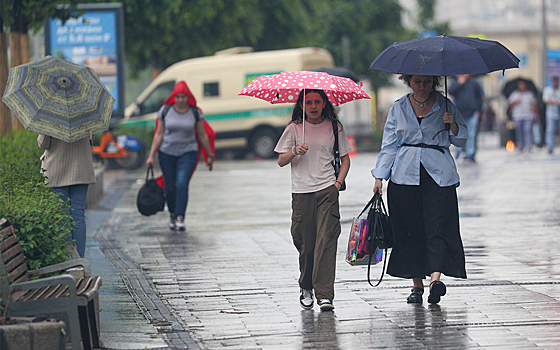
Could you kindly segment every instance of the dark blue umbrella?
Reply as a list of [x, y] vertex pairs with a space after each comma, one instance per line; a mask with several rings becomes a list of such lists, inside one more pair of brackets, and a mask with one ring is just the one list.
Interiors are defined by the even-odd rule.
[[[441, 35], [441, 36], [396, 42], [391, 45], [378, 55], [369, 68], [399, 74], [442, 76], [465, 74], [479, 74], [519, 67], [519, 60], [515, 55], [499, 42], [468, 37], [451, 36]], [[447, 79], [445, 79], [445, 93], [447, 97]], [[446, 124], [447, 131], [450, 125]]]
[[372, 62], [370, 69], [380, 70], [397, 74], [405, 74], [439, 76], [444, 76], [464, 74], [479, 74], [519, 67], [519, 59], [504, 46], [498, 42], [494, 41], [475, 38], [441, 35], [441, 36], [396, 42], [388, 47]]

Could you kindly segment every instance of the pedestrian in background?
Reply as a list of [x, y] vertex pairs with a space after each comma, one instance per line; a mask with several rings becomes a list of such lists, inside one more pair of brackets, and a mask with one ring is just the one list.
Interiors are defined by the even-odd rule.
[[170, 215], [169, 230], [186, 230], [184, 219], [188, 202], [189, 182], [197, 164], [199, 147], [197, 138], [208, 154], [207, 166], [212, 170], [214, 158], [208, 136], [205, 130], [202, 112], [197, 107], [196, 100], [185, 82], [180, 80], [176, 85], [164, 104], [157, 113], [158, 121], [149, 156], [146, 162], [150, 167], [154, 165], [154, 154], [158, 151], [158, 160], [163, 173], [166, 201]]
[[515, 124], [516, 146], [520, 151], [529, 150], [533, 143], [532, 132], [533, 123], [538, 117], [538, 107], [537, 100], [533, 92], [529, 91], [525, 82], [521, 80], [518, 83], [517, 89], [510, 94], [508, 98], [508, 105], [511, 109], [512, 118]]
[[[394, 243], [388, 264], [387, 274], [413, 280], [412, 292], [407, 299], [407, 303], [422, 303], [424, 290], [423, 278], [430, 276], [428, 303], [439, 303], [441, 297], [446, 294], [446, 285], [440, 281], [441, 274], [459, 278], [466, 278], [464, 251], [459, 229], [458, 203], [456, 189], [459, 185], [459, 179], [454, 160], [448, 148], [452, 144], [460, 148], [465, 145], [468, 135], [467, 127], [457, 108], [436, 89], [440, 86], [440, 77], [419, 75], [400, 75], [400, 79], [414, 91], [402, 97], [394, 103], [389, 112], [384, 129], [382, 147], [372, 174], [375, 178], [374, 193], [382, 191], [382, 179], [389, 180], [387, 191], [388, 204], [394, 235]], [[450, 124], [450, 131], [445, 131], [444, 122]]]
[[86, 245], [86, 231], [85, 210], [87, 194], [89, 184], [97, 183], [94, 171], [90, 138], [86, 137], [70, 143], [40, 133], [37, 140], [40, 148], [45, 150], [41, 158], [47, 185], [46, 186], [53, 189], [63, 201], [69, 204], [68, 210], [74, 222], [68, 240], [74, 241], [79, 256], [83, 258], [85, 253]]
[[548, 86], [543, 89], [543, 100], [546, 105], [546, 136], [545, 140], [549, 153], [552, 155], [556, 139], [556, 134], [560, 132], [560, 113], [559, 109], [560, 103], [559, 77], [552, 77], [552, 86]]
[[[300, 94], [292, 113], [292, 119], [284, 131], [275, 148], [275, 152], [279, 153], [278, 163], [281, 168], [291, 163], [292, 195], [292, 218], [291, 231], [293, 242], [299, 253], [300, 276], [298, 281], [300, 288], [300, 306], [305, 309], [312, 309], [314, 304], [313, 290], [322, 312], [334, 309], [334, 286], [336, 262], [337, 241], [341, 231], [339, 207], [339, 191], [350, 168], [350, 160], [348, 154], [352, 149], [342, 126], [338, 121], [336, 112], [323, 90], [306, 90], [304, 102], [304, 93]], [[334, 133], [332, 121], [336, 121], [338, 129], [339, 150], [341, 158], [341, 168], [337, 179], [332, 163], [334, 159]], [[301, 142], [303, 138], [303, 102], [305, 106], [305, 143]]]
[[471, 162], [475, 162], [475, 158], [477, 147], [477, 137], [480, 118], [482, 114], [484, 99], [484, 93], [482, 88], [475, 78], [468, 74], [458, 75], [449, 88], [449, 94], [453, 96], [455, 105], [465, 120], [468, 130], [468, 138], [464, 148], [458, 146], [455, 158], [458, 160], [463, 150], [465, 153], [465, 159]]

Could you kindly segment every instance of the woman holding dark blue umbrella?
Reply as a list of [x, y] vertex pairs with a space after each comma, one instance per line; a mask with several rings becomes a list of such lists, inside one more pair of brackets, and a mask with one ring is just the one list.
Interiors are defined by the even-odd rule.
[[[413, 288], [407, 303], [422, 303], [424, 289], [423, 280], [426, 276], [430, 276], [430, 292], [428, 303], [439, 303], [441, 296], [446, 295], [446, 285], [440, 281], [441, 274], [459, 278], [466, 278], [465, 257], [459, 230], [458, 204], [456, 190], [459, 185], [459, 178], [454, 161], [448, 148], [452, 144], [460, 148], [465, 145], [468, 135], [466, 124], [455, 106], [436, 89], [440, 86], [440, 78], [436, 76], [420, 75], [401, 75], [400, 79], [414, 91], [402, 97], [394, 103], [389, 112], [384, 130], [382, 148], [372, 173], [375, 178], [374, 192], [382, 192], [382, 180], [389, 180], [387, 192], [389, 211], [394, 231], [394, 244], [388, 264], [387, 273], [396, 277], [409, 278], [413, 280]], [[445, 127], [444, 122], [450, 125], [450, 131], [441, 132]]]
[[387, 271], [390, 275], [413, 279], [413, 290], [407, 301], [411, 303], [421, 303], [424, 287], [421, 279], [431, 276], [429, 303], [439, 303], [441, 296], [446, 295], [446, 287], [440, 280], [441, 274], [466, 279], [464, 252], [459, 231], [459, 221], [456, 189], [459, 185], [459, 179], [454, 160], [449, 151], [450, 144], [460, 147], [465, 145], [468, 135], [466, 124], [455, 106], [437, 90], [441, 76], [465, 74], [481, 74], [518, 67], [519, 59], [499, 42], [472, 38], [441, 35], [437, 37], [418, 39], [393, 43], [377, 56], [369, 68], [403, 75], [399, 77], [414, 91], [396, 101], [390, 110], [385, 126], [382, 147], [376, 166], [372, 173], [375, 178], [374, 192], [381, 192], [383, 179], [388, 180], [388, 204], [394, 231], [394, 244]]

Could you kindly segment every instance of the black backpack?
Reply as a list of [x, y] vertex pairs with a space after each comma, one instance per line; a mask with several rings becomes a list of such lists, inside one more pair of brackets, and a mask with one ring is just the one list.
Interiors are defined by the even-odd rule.
[[[195, 118], [195, 122], [197, 123], [200, 119], [200, 111], [197, 107], [191, 106], [193, 107], [193, 111]], [[160, 119], [164, 120], [167, 113], [172, 106], [170, 103], [169, 105], [165, 105], [165, 106], [162, 112], [162, 118]]]

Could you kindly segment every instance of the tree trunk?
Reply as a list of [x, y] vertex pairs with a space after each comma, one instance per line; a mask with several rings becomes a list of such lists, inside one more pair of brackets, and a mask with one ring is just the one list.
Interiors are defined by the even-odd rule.
[[[7, 43], [7, 36], [0, 26], [0, 95], [2, 95], [6, 88], [8, 77], [8, 66]], [[12, 119], [11, 112], [6, 103], [0, 102], [0, 137], [11, 133], [12, 129]]]
[[[25, 41], [21, 38], [27, 34], [19, 32], [12, 30], [10, 33], [10, 52], [11, 62], [10, 66], [14, 67], [28, 62], [25, 62], [22, 44]], [[23, 129], [23, 126], [17, 117], [14, 116], [13, 121], [13, 130], [19, 130]], [[27, 45], [27, 49], [29, 52], [29, 45]], [[27, 57], [29, 57], [29, 53], [27, 53]], [[29, 43], [28, 39], [26, 43]]]
[[20, 40], [21, 54], [22, 60], [22, 64], [30, 62], [30, 39], [29, 35], [26, 31], [25, 33], [21, 33]]
[[159, 56], [159, 55], [157, 52], [153, 54], [151, 60], [152, 61], [151, 76], [152, 82], [162, 71]]

